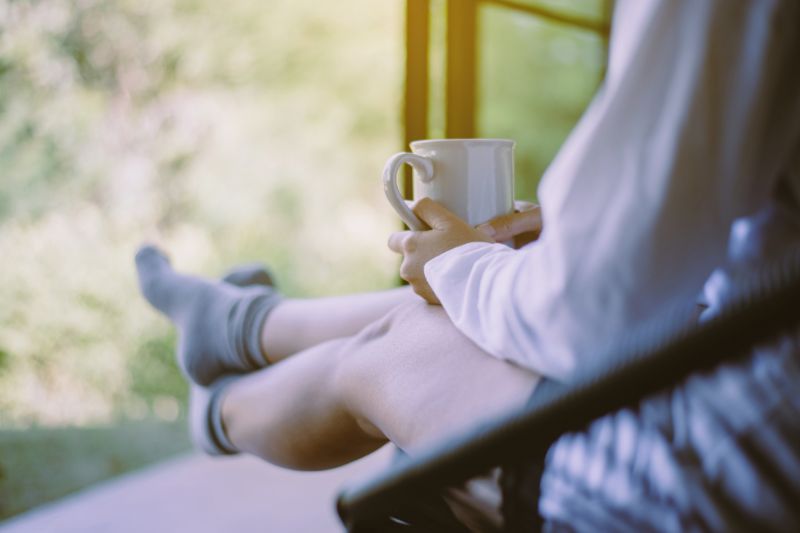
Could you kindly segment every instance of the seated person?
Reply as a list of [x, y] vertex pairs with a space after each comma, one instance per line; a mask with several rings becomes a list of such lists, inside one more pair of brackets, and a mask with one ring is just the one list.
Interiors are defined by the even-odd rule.
[[[542, 180], [540, 191], [543, 225], [539, 239], [516, 250], [494, 242], [507, 239], [503, 225], [536, 231], [538, 211], [525, 212], [482, 229], [471, 228], [436, 203], [422, 200], [414, 210], [432, 230], [392, 234], [389, 245], [404, 256], [401, 274], [412, 286], [378, 293], [309, 300], [281, 299], [273, 287], [210, 281], [175, 273], [159, 250], [145, 246], [137, 256], [140, 284], [145, 297], [180, 328], [179, 361], [193, 384], [191, 404], [195, 441], [210, 453], [248, 452], [285, 467], [305, 469], [330, 468], [358, 458], [389, 441], [409, 452], [525, 404], [541, 379], [569, 380], [601, 342], [607, 342], [677, 302], [692, 298], [715, 267], [724, 263], [727, 235], [735, 219], [773, 208], [784, 190], [798, 190], [797, 159], [800, 139], [800, 77], [794, 63], [800, 55], [800, 4], [792, 0], [725, 1], [619, 0], [615, 12], [608, 73], [602, 89]], [[586, 482], [571, 493], [564, 477], [544, 476], [541, 513], [553, 523], [578, 528], [592, 522], [596, 508], [584, 506], [572, 517], [568, 503], [579, 499], [556, 499], [559, 490], [588, 499], [604, 472], [586, 471], [569, 456], [549, 463]], [[647, 517], [667, 516], [679, 523], [697, 524], [692, 492], [687, 507], [675, 506], [677, 495], [666, 493], [648, 500], [646, 490], [623, 500], [633, 506], [639, 497], [650, 505]], [[660, 449], [637, 448], [647, 465], [667, 456], [666, 467], [638, 480], [673, 473], [682, 460], [668, 439]], [[686, 485], [665, 482], [666, 491], [696, 486], [712, 472], [703, 470]], [[797, 362], [798, 352], [790, 350], [790, 360]], [[756, 418], [770, 413], [757, 409]]]

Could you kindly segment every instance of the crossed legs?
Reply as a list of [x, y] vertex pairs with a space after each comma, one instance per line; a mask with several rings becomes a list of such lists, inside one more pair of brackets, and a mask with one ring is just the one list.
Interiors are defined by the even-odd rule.
[[442, 309], [417, 299], [398, 306], [351, 337], [329, 341], [300, 352], [278, 364], [251, 374], [233, 384], [223, 400], [222, 416], [229, 438], [238, 449], [254, 454], [272, 463], [296, 469], [321, 469], [334, 467], [361, 457], [389, 441], [408, 452], [465, 430], [513, 408], [522, 406], [539, 379], [535, 374], [488, 356], [454, 327]]
[[[221, 363], [204, 350], [203, 358], [237, 375], [218, 396], [220, 429], [235, 449], [254, 454], [272, 463], [296, 469], [325, 469], [352, 461], [391, 441], [407, 452], [463, 430], [524, 403], [539, 378], [534, 374], [490, 357], [455, 329], [441, 307], [428, 305], [405, 288], [376, 293], [310, 300], [266, 300], [263, 295], [253, 298], [253, 293], [174, 273], [163, 258], [154, 257], [153, 248], [136, 258], [144, 295], [180, 326], [183, 368], [192, 368], [194, 353], [186, 351], [191, 335], [223, 335], [225, 342], [212, 341], [226, 356]], [[237, 354], [237, 349], [254, 345], [240, 339], [258, 338], [259, 356]], [[198, 319], [195, 290], [203, 292], [203, 306], [216, 314], [212, 321], [204, 310]], [[265, 300], [270, 305], [266, 318], [259, 322], [252, 319], [264, 314]], [[253, 368], [250, 362], [258, 360], [270, 365], [263, 369]], [[164, 296], [170, 302], [168, 311], [158, 304]], [[238, 330], [256, 327], [255, 335]], [[220, 291], [222, 304], [216, 300], [215, 291]]]

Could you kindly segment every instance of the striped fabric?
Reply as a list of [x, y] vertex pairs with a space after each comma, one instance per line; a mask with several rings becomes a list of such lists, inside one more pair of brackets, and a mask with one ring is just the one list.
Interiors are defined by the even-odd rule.
[[678, 388], [649, 399], [636, 410], [624, 410], [594, 422], [587, 432], [563, 436], [548, 452], [538, 508], [548, 531], [800, 531], [800, 330], [761, 347], [741, 361], [718, 368], [711, 374], [694, 376]]

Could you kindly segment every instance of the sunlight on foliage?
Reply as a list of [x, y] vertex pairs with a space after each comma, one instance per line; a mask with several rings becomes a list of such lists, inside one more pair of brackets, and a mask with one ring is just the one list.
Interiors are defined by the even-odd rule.
[[401, 49], [401, 2], [213, 1], [42, 1], [0, 3], [0, 251], [0, 424], [93, 424], [143, 410], [154, 413], [155, 399], [166, 394], [182, 399], [185, 389], [170, 355], [174, 339], [167, 325], [138, 297], [132, 260], [138, 242], [154, 239], [168, 249], [178, 267], [214, 277], [235, 262], [260, 260], [274, 267], [282, 289], [297, 296], [389, 287], [394, 281], [395, 261], [383, 243], [396, 222], [377, 185], [383, 159], [398, 147]]

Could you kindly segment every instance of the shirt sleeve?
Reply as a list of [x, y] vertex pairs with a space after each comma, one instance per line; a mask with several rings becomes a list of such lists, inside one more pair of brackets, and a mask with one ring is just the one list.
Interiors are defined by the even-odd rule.
[[800, 127], [800, 71], [795, 64], [799, 53], [800, 1], [770, 0], [731, 2], [725, 0], [619, 0], [614, 20], [608, 72], [602, 88], [544, 176], [539, 191], [545, 228], [539, 240], [518, 251], [498, 244], [471, 243], [449, 251], [426, 263], [425, 276], [455, 325], [488, 353], [556, 379], [568, 379], [601, 342], [609, 342], [677, 300], [686, 301], [698, 293], [706, 277], [724, 257], [728, 231], [733, 220], [765, 205], [782, 166], [791, 158]]

